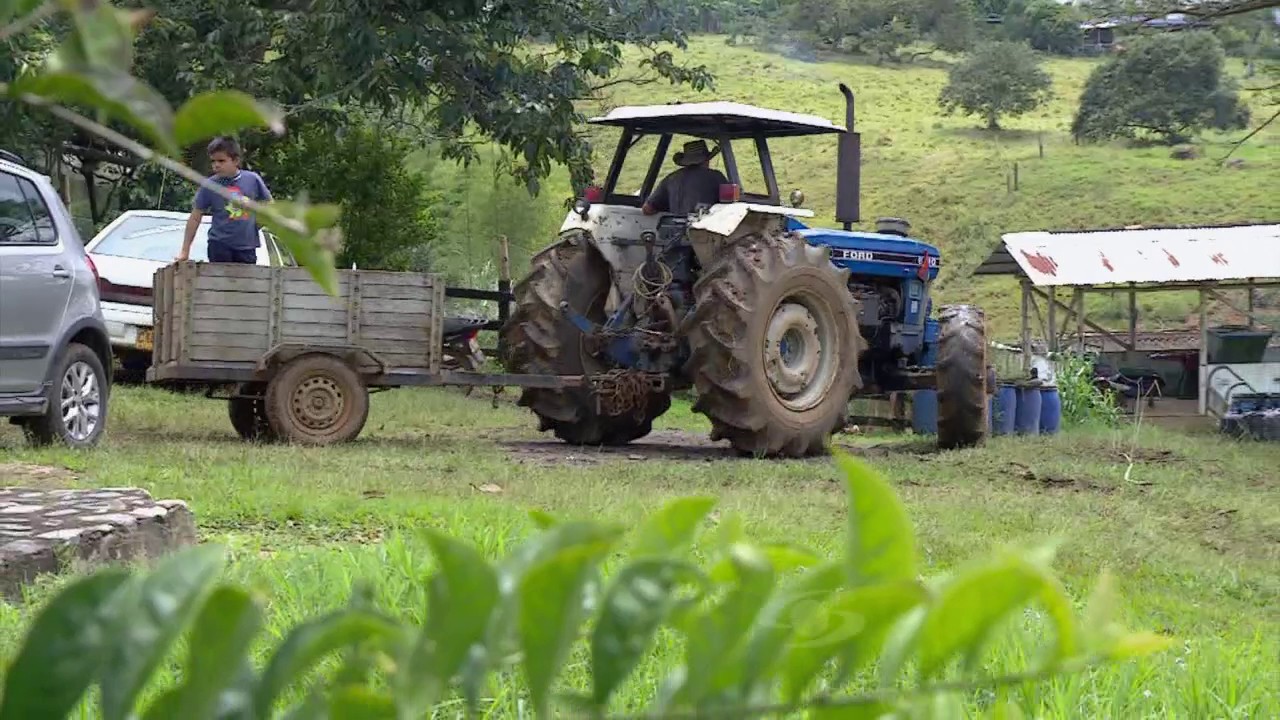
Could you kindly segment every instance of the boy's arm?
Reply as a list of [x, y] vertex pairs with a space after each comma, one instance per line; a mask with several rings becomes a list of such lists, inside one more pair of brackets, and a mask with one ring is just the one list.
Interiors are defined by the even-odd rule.
[[190, 249], [193, 243], [195, 235], [201, 223], [204, 212], [199, 209], [193, 209], [187, 219], [182, 247], [180, 252], [176, 259], [178, 261], [186, 261], [189, 259]]
[[182, 247], [179, 254], [175, 259], [180, 262], [189, 260], [190, 249], [202, 220], [203, 215], [209, 210], [208, 190], [202, 186], [196, 194], [192, 210], [187, 219]]

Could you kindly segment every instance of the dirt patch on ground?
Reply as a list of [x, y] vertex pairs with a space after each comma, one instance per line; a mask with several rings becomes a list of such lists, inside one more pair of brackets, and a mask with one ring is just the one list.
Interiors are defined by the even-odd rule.
[[73, 487], [78, 476], [75, 472], [63, 467], [45, 466], [20, 462], [0, 462], [0, 487], [19, 487], [37, 489], [63, 489]]
[[[712, 442], [706, 433], [680, 430], [660, 430], [630, 444], [616, 447], [582, 447], [566, 444], [552, 437], [534, 440], [520, 439], [502, 439], [498, 441], [515, 463], [560, 466], [592, 466], [608, 462], [658, 460], [701, 462], [751, 459], [740, 455], [725, 441]], [[924, 459], [939, 452], [936, 445], [929, 441], [913, 442], [885, 443], [872, 446], [859, 446], [843, 443], [838, 435], [834, 442], [838, 449], [850, 454], [870, 458], [880, 458], [894, 456], [916, 456]], [[815, 462], [829, 462], [830, 458], [825, 455], [808, 459]]]
[[1011, 474], [1025, 481], [1037, 483], [1041, 487], [1047, 490], [1082, 492], [1087, 491], [1109, 494], [1117, 490], [1116, 486], [1099, 484], [1087, 478], [1076, 478], [1060, 475], [1039, 472], [1021, 463], [1011, 462], [1009, 466]]
[[530, 464], [564, 466], [590, 466], [613, 461], [640, 461], [658, 459], [712, 462], [716, 460], [735, 459], [740, 458], [726, 441], [712, 443], [706, 434], [677, 430], [660, 430], [630, 444], [613, 447], [585, 447], [570, 445], [551, 437], [534, 440], [499, 440], [498, 445], [504, 448], [516, 464]]

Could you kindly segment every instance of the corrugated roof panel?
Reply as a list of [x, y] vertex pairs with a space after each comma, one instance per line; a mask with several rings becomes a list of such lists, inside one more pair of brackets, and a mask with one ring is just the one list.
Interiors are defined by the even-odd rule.
[[1102, 285], [1118, 283], [1151, 283], [1280, 278], [1280, 223], [1198, 228], [1162, 228], [1077, 232], [1030, 232], [1010, 233], [1002, 236], [1004, 246], [1033, 284], [1039, 286]]

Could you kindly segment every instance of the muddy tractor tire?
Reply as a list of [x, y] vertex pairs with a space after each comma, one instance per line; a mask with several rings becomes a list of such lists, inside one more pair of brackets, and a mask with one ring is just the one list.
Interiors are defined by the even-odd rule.
[[830, 436], [845, 424], [851, 395], [862, 386], [857, 363], [864, 346], [857, 324], [859, 305], [847, 288], [848, 271], [831, 265], [828, 249], [810, 245], [799, 234], [779, 233], [749, 235], [725, 249], [694, 286], [695, 308], [682, 326], [692, 353], [685, 372], [693, 379], [698, 398], [693, 408], [711, 420], [711, 440], [727, 439], [738, 452], [759, 457], [802, 457], [826, 452]]
[[[585, 350], [583, 333], [559, 310], [562, 301], [598, 325], [606, 320], [605, 307], [612, 281], [609, 266], [602, 256], [586, 243], [562, 240], [532, 257], [529, 274], [514, 287], [515, 306], [501, 333], [507, 353], [504, 361], [509, 373], [572, 375], [599, 373], [610, 369]], [[516, 404], [531, 409], [539, 419], [539, 431], [552, 431], [558, 439], [574, 445], [601, 446], [623, 445], [651, 433], [653, 420], [670, 409], [670, 393], [648, 393], [640, 409], [614, 416], [599, 411], [595, 395], [588, 387], [555, 389], [525, 388]]]
[[989, 369], [987, 365], [987, 345], [984, 313], [978, 307], [970, 305], [946, 305], [939, 312], [940, 331], [935, 375], [938, 398], [938, 446], [944, 449], [955, 449], [975, 446], [983, 442], [987, 434]]

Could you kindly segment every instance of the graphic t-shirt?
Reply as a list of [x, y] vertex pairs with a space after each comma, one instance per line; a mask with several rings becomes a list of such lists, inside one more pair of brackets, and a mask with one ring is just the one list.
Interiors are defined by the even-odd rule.
[[256, 201], [271, 201], [271, 195], [265, 183], [257, 173], [242, 169], [234, 177], [226, 178], [216, 175], [209, 177], [196, 193], [193, 207], [212, 215], [211, 226], [208, 233], [208, 243], [236, 249], [251, 249], [259, 246], [258, 226], [255, 215], [236, 205], [228, 202], [206, 185], [213, 184], [221, 185], [235, 197], [243, 197]]

